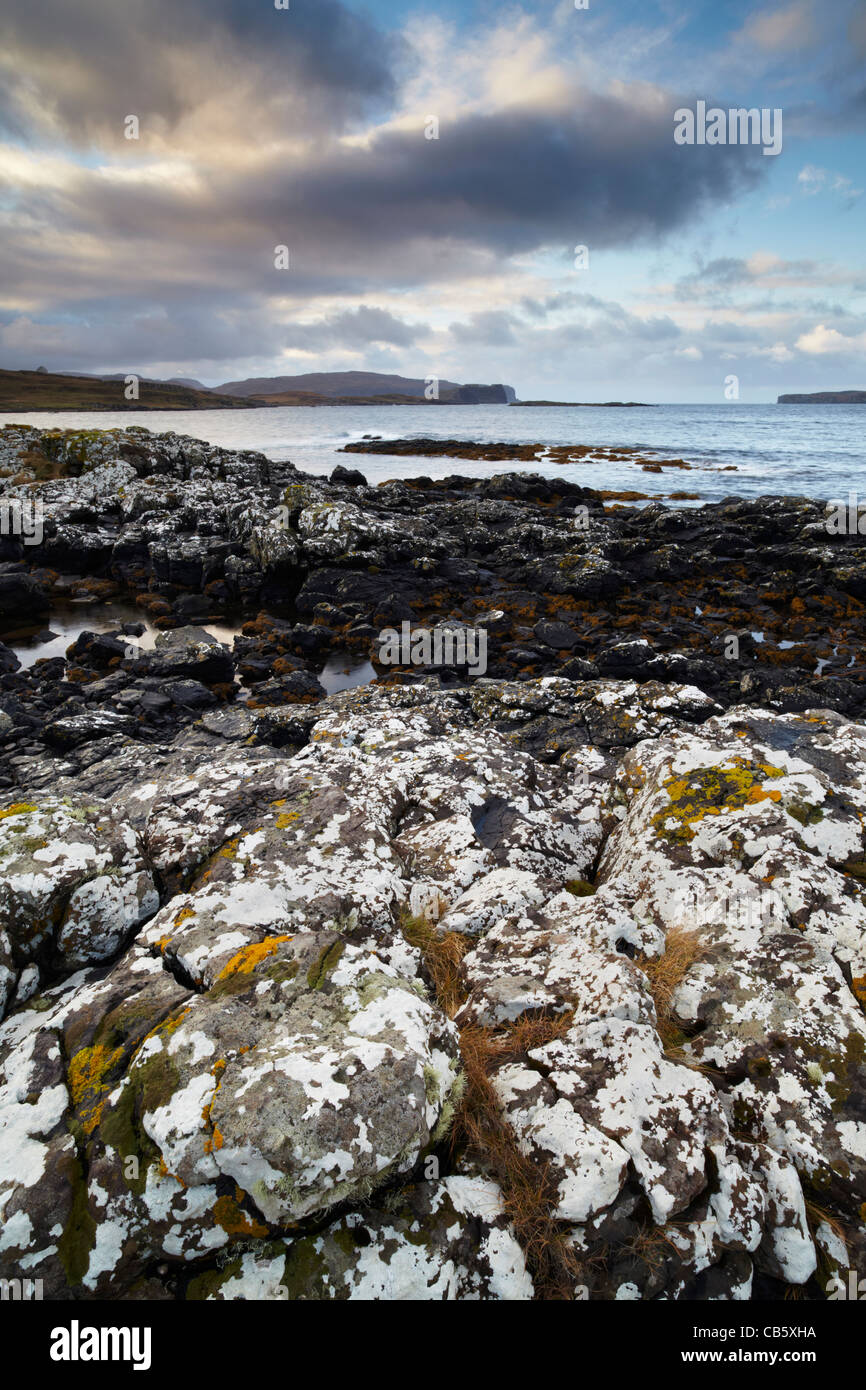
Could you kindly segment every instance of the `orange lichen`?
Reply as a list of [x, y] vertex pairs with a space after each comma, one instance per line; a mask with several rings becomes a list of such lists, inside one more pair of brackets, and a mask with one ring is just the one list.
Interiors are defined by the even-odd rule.
[[217, 1199], [214, 1208], [214, 1218], [217, 1224], [230, 1235], [245, 1237], [264, 1237], [268, 1235], [268, 1228], [245, 1212], [240, 1204], [244, 1199], [245, 1195], [243, 1191], [236, 1187], [234, 1196], [225, 1195]]
[[70, 1062], [68, 1072], [69, 1087], [73, 1102], [78, 1111], [84, 1131], [88, 1135], [93, 1133], [100, 1121], [111, 1086], [109, 1079], [112, 1069], [124, 1058], [124, 1050], [121, 1046], [113, 1050], [100, 1043], [77, 1051]]
[[234, 975], [251, 973], [259, 964], [275, 952], [280, 944], [293, 939], [291, 935], [279, 935], [265, 938], [262, 942], [253, 943], [243, 948], [234, 955], [219, 973], [216, 979], [220, 981]]

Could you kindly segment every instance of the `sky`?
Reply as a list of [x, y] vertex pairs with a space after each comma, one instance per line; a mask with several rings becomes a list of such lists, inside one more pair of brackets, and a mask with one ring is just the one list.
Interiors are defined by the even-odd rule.
[[[251, 377], [356, 369], [512, 385], [521, 399], [682, 401], [772, 401], [780, 392], [866, 388], [866, 5], [863, 0], [797, 0], [779, 5], [743, 0], [587, 0], [523, 0], [366, 0], [160, 0], [3, 0], [0, 104], [0, 367], [193, 377], [211, 385]], [[678, 144], [677, 110], [781, 110], [782, 151], [766, 155], [761, 144]]]

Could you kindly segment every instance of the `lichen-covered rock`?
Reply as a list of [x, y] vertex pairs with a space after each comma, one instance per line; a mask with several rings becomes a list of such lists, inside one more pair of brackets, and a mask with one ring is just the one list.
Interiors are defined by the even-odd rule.
[[569, 1012], [577, 1023], [612, 1016], [655, 1024], [655, 1011], [645, 976], [617, 946], [624, 944], [658, 946], [659, 933], [645, 932], [610, 896], [577, 898], [567, 891], [549, 900], [541, 909], [506, 914], [463, 959], [460, 972], [469, 997], [458, 1015], [458, 1021], [494, 1027], [543, 1010], [550, 1015]]
[[12, 803], [0, 810], [0, 939], [5, 939], [6, 969], [14, 972], [30, 962], [42, 962], [54, 970], [69, 970], [110, 958], [135, 929], [158, 909], [159, 898], [134, 829], [115, 818], [108, 805], [48, 798], [38, 804]]
[[[273, 738], [278, 723], [214, 712], [172, 742], [97, 746], [86, 768], [70, 763], [58, 787], [117, 786], [115, 801], [41, 798], [0, 819], [0, 843], [12, 855], [0, 889], [0, 983], [12, 1004], [0, 1035], [0, 1271], [43, 1278], [50, 1297], [129, 1297], [154, 1283], [161, 1296], [204, 1298], [529, 1298], [531, 1278], [481, 1154], [438, 1179], [422, 1180], [428, 1160], [452, 1163], [445, 1141], [463, 1090], [458, 1031], [547, 1038], [491, 1057], [490, 1077], [504, 1126], [585, 1265], [591, 1298], [738, 1299], [814, 1279], [864, 1249], [864, 1019], [860, 999], [865, 729], [818, 712], [805, 717], [738, 709], [694, 727], [650, 691], [632, 714], [661, 721], [648, 736], [599, 749], [574, 739], [558, 760], [538, 757], [464, 691], [422, 686], [347, 691], [322, 703], [303, 747]], [[407, 914], [465, 939], [455, 1022], [433, 1000], [430, 971], [403, 933]], [[599, 684], [597, 702], [624, 698], [623, 683]], [[126, 925], [112, 938], [107, 903]]]
[[189, 1285], [187, 1298], [220, 1300], [281, 1298], [310, 1300], [461, 1301], [524, 1301], [533, 1297], [533, 1288], [522, 1251], [503, 1213], [502, 1194], [493, 1182], [477, 1178], [451, 1176], [436, 1182], [424, 1182], [406, 1190], [383, 1211], [368, 1208], [349, 1213], [317, 1234], [272, 1244], [256, 1252], [248, 1252], [215, 1271], [198, 1276]]
[[[859, 875], [864, 843], [862, 814], [866, 800], [866, 729], [818, 712], [803, 717], [736, 710], [691, 732], [639, 746], [624, 757], [618, 781], [628, 809], [624, 821], [607, 841], [599, 876], [632, 899], [636, 916], [647, 916], [666, 932], [687, 929], [695, 933], [696, 956], [673, 995], [674, 1016], [683, 1031], [683, 1052], [721, 1073], [718, 1100], [733, 1129], [779, 1161], [789, 1161], [814, 1200], [848, 1214], [850, 1240], [861, 1249], [866, 1235], [861, 1206], [866, 1195], [863, 1059], [866, 1054], [866, 1020], [858, 997], [866, 959], [866, 908]], [[770, 1157], [755, 1162], [769, 1184]], [[780, 1268], [785, 1259], [772, 1255], [765, 1265]]]
[[[364, 1198], [387, 1180], [408, 1172], [448, 1126], [459, 1082], [455, 1029], [426, 999], [418, 981], [401, 976], [390, 961], [331, 937], [302, 933], [292, 938], [274, 938], [238, 950], [210, 991], [192, 995], [138, 947], [106, 975], [79, 975], [11, 1017], [0, 1030], [0, 1173], [5, 1225], [19, 1234], [9, 1256], [44, 1268], [53, 1288], [103, 1296], [115, 1294], [158, 1256], [190, 1261], [237, 1240], [266, 1236], [346, 1200]], [[76, 1175], [65, 1208], [55, 1200], [59, 1185], [67, 1187]]]

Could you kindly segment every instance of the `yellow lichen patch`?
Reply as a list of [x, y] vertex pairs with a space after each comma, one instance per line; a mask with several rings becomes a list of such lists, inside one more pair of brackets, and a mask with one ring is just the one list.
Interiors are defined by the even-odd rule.
[[717, 815], [765, 800], [779, 801], [782, 795], [777, 789], [765, 790], [763, 782], [786, 775], [783, 770], [767, 764], [743, 764], [725, 767], [698, 767], [685, 776], [671, 778], [663, 785], [671, 803], [651, 817], [657, 836], [682, 843], [692, 840], [696, 832], [690, 827], [708, 815]]
[[229, 1236], [264, 1237], [268, 1235], [268, 1228], [248, 1215], [240, 1206], [245, 1194], [236, 1186], [234, 1197], [227, 1195], [218, 1198], [214, 1206], [214, 1217], [216, 1222]]
[[68, 1083], [73, 1102], [79, 1114], [84, 1131], [88, 1135], [93, 1133], [100, 1121], [111, 1086], [108, 1079], [113, 1067], [125, 1056], [122, 1046], [112, 1050], [103, 1045], [96, 1044], [79, 1050], [70, 1061], [68, 1072]]
[[186, 1005], [175, 1017], [163, 1020], [147, 1033], [138, 1047], [132, 1059], [132, 1065], [136, 1062], [142, 1049], [149, 1040], [155, 1037], [166, 1038], [171, 1037], [181, 1024], [190, 1011], [190, 1006]]
[[3, 819], [20, 815], [29, 814], [34, 812], [38, 809], [36, 805], [24, 803], [14, 803], [7, 808], [0, 811], [0, 819]]
[[296, 811], [284, 812], [279, 815], [276, 820], [276, 825], [278, 829], [283, 829], [287, 828], [294, 822], [300, 818], [300, 813]]
[[866, 1010], [866, 975], [852, 978], [852, 989], [861, 1006]]
[[217, 981], [221, 981], [234, 975], [251, 973], [259, 964], [275, 952], [278, 946], [282, 943], [293, 939], [291, 935], [280, 935], [266, 938], [262, 941], [245, 947], [236, 953], [223, 968], [217, 977]]
[[235, 859], [238, 846], [240, 842], [240, 836], [230, 840], [223, 845], [218, 852], [219, 856], [231, 860]]
[[195, 917], [196, 914], [193, 908], [188, 906], [181, 908], [175, 916], [173, 920], [175, 926], [179, 926], [185, 921]]

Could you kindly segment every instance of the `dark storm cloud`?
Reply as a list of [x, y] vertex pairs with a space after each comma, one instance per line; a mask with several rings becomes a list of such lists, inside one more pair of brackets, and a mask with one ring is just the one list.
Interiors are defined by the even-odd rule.
[[268, 122], [283, 112], [338, 124], [367, 110], [371, 102], [390, 101], [396, 90], [394, 67], [407, 59], [407, 46], [337, 0], [291, 0], [290, 10], [276, 10], [271, 0], [78, 0], [74, 5], [63, 0], [4, 0], [4, 56], [0, 63], [6, 75], [0, 99], [0, 122], [20, 137], [40, 129], [41, 117], [53, 120], [59, 137], [73, 143], [117, 129], [128, 112], [156, 120], [167, 131], [206, 97], [230, 102], [240, 89], [247, 96], [250, 139], [263, 136]]
[[[292, 183], [302, 212], [318, 229], [339, 241], [344, 231], [356, 238], [422, 241], [448, 237], [512, 255], [560, 241], [565, 249], [582, 242], [602, 246], [622, 245], [668, 232], [699, 212], [756, 184], [763, 171], [759, 151], [753, 147], [686, 147], [673, 144], [673, 111], [678, 103], [646, 110], [637, 96], [617, 98], [583, 93], [568, 110], [511, 109], [488, 115], [469, 115], [442, 126], [439, 141], [425, 141], [421, 131], [385, 131], [364, 151], [341, 148]], [[276, 204], [289, 194], [289, 180], [282, 186], [246, 189], [263, 211], [272, 198]]]
[[[568, 268], [576, 243], [600, 249], [656, 240], [752, 186], [767, 168], [756, 147], [687, 147], [674, 145], [672, 112], [676, 102], [647, 109], [636, 99], [584, 95], [572, 110], [508, 110], [489, 116], [470, 115], [443, 126], [439, 141], [425, 141], [422, 130], [385, 130], [366, 145], [332, 142], [310, 154], [251, 155], [247, 161], [200, 169], [192, 184], [117, 179], [85, 167], [71, 170], [63, 187], [31, 192], [23, 206], [28, 218], [9, 230], [7, 257], [23, 288], [65, 294], [60, 282], [69, 279], [52, 246], [41, 247], [32, 237], [30, 218], [60, 231], [66, 245], [78, 234], [98, 240], [99, 254], [77, 269], [79, 293], [126, 292], [133, 282], [144, 292], [182, 296], [192, 287], [206, 285], [269, 296], [364, 292], [385, 283], [412, 286], [497, 271], [508, 257], [554, 247]], [[291, 276], [275, 274], [272, 254], [277, 243], [291, 247]]]

